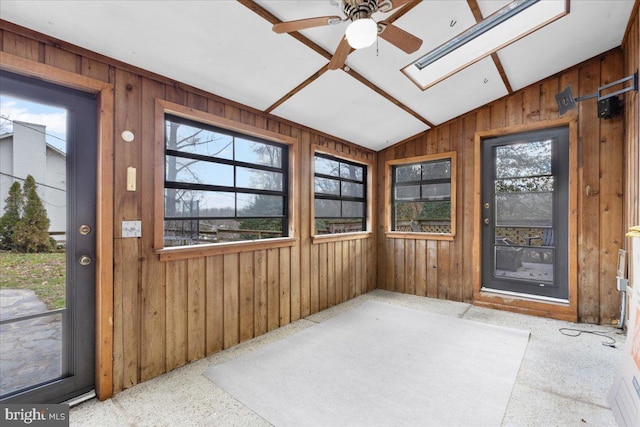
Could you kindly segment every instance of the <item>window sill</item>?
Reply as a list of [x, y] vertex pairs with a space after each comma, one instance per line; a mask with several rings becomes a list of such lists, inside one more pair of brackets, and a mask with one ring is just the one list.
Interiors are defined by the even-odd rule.
[[372, 237], [374, 233], [367, 231], [369, 232], [342, 233], [336, 234], [318, 235], [312, 236], [312, 244], [328, 243], [333, 242], [346, 241], [362, 239], [367, 239]]
[[291, 237], [267, 239], [256, 241], [230, 242], [226, 243], [209, 244], [189, 246], [185, 246], [156, 249], [155, 252], [159, 257], [160, 261], [169, 261], [194, 258], [218, 255], [229, 254], [284, 247], [290, 247], [297, 244], [299, 238]]
[[393, 239], [403, 239], [426, 240], [434, 240], [451, 241], [455, 240], [455, 234], [442, 234], [430, 233], [408, 232], [403, 232], [389, 231], [385, 233], [386, 238]]

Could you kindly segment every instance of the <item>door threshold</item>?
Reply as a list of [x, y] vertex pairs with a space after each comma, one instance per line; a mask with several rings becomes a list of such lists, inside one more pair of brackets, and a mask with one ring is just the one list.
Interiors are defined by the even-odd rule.
[[88, 400], [92, 399], [96, 397], [96, 393], [94, 389], [90, 391], [81, 395], [68, 400], [62, 403], [69, 405], [69, 407], [72, 407], [77, 405]]
[[568, 299], [564, 299], [542, 296], [521, 293], [509, 291], [493, 289], [484, 287], [482, 287], [481, 292], [491, 293], [496, 294], [505, 295], [519, 298], [523, 299], [539, 301], [556, 303], [566, 305], [570, 304]]

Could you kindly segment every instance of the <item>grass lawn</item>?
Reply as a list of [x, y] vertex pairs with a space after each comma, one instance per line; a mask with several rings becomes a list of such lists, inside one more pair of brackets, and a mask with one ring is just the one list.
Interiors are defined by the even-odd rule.
[[45, 253], [29, 254], [2, 252], [0, 256], [0, 289], [29, 289], [34, 291], [50, 310], [61, 308], [65, 307], [65, 288], [66, 268], [65, 253]]

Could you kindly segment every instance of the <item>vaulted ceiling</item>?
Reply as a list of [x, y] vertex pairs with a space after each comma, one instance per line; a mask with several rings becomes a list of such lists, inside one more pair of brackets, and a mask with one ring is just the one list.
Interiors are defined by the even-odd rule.
[[509, 0], [414, 0], [386, 14], [378, 12], [372, 17], [377, 21], [391, 19], [394, 25], [422, 39], [422, 46], [414, 54], [407, 54], [380, 37], [372, 47], [351, 52], [343, 69], [328, 70], [327, 65], [344, 34], [347, 23], [303, 30], [293, 34], [277, 34], [272, 31], [272, 23], [319, 16], [343, 15], [335, 0], [313, 0], [113, 1], [70, 1], [1, 0], [0, 18], [266, 112], [375, 150], [384, 148], [620, 45], [635, 0], [571, 0], [568, 14], [423, 91], [399, 70], [506, 5]]

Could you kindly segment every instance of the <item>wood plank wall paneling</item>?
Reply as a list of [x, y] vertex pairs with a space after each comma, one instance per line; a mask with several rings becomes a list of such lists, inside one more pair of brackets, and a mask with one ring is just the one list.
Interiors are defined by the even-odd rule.
[[[625, 118], [624, 163], [625, 175], [624, 206], [624, 220], [623, 227], [626, 231], [629, 227], [640, 225], [640, 93], [631, 91], [625, 94], [624, 110]], [[630, 75], [640, 70], [640, 1], [636, 0], [635, 6], [623, 42], [622, 47], [624, 54], [624, 76]], [[635, 271], [630, 265], [629, 272], [630, 279], [634, 281], [634, 276], [640, 275], [640, 271]], [[626, 237], [625, 242], [627, 250], [631, 250], [630, 239]], [[634, 254], [629, 254], [627, 259], [633, 259]]]
[[[115, 393], [168, 371], [349, 299], [375, 288], [377, 270], [371, 267], [376, 263], [375, 237], [360, 240], [313, 244], [310, 238], [311, 153], [313, 143], [375, 164], [376, 153], [255, 111], [146, 72], [136, 73], [133, 68], [90, 52], [82, 51], [33, 32], [10, 25], [0, 27], [1, 51], [110, 83], [115, 87], [114, 112], [114, 172], [113, 227], [114, 249], [113, 389]], [[154, 223], [153, 182], [156, 165], [152, 156], [155, 130], [154, 107], [156, 98], [165, 100], [296, 138], [298, 142], [295, 161], [298, 170], [291, 181], [299, 186], [300, 196], [296, 203], [296, 220], [298, 243], [294, 246], [173, 261], [160, 262], [152, 247]], [[142, 220], [143, 235], [140, 239], [121, 238], [121, 220]], [[126, 192], [126, 170], [129, 166], [137, 168], [137, 192]], [[125, 143], [119, 136], [123, 130], [131, 130], [136, 136], [134, 143]], [[369, 172], [375, 176], [375, 167]]]
[[[385, 238], [383, 224], [378, 224], [378, 288], [457, 301], [473, 302], [473, 272], [481, 267], [472, 265], [474, 242], [474, 138], [476, 132], [537, 123], [560, 118], [554, 95], [570, 84], [575, 96], [593, 93], [599, 86], [618, 79], [637, 67], [638, 58], [626, 61], [635, 63], [623, 70], [623, 49], [614, 49], [608, 52], [432, 129], [407, 141], [380, 152], [378, 156], [378, 194], [389, 189], [385, 187], [384, 177], [385, 161], [421, 154], [453, 150], [457, 151], [459, 189], [456, 202], [458, 222], [456, 238], [452, 241], [418, 241]], [[564, 117], [576, 117], [579, 127], [579, 192], [578, 299], [579, 321], [609, 324], [618, 317], [620, 299], [615, 287], [616, 254], [623, 245], [623, 164], [624, 118], [598, 119], [595, 99], [580, 102], [577, 109], [569, 111]], [[631, 183], [628, 176], [626, 183], [627, 187], [637, 186], [635, 190], [627, 188], [627, 198], [635, 201], [635, 205], [626, 207], [627, 216], [638, 218], [637, 184]], [[629, 47], [637, 46], [637, 22], [630, 38]], [[385, 211], [382, 198], [378, 197], [377, 214], [381, 219]], [[627, 135], [627, 152], [633, 145]], [[634, 108], [627, 102], [627, 115]], [[635, 171], [637, 183], [637, 153]]]

